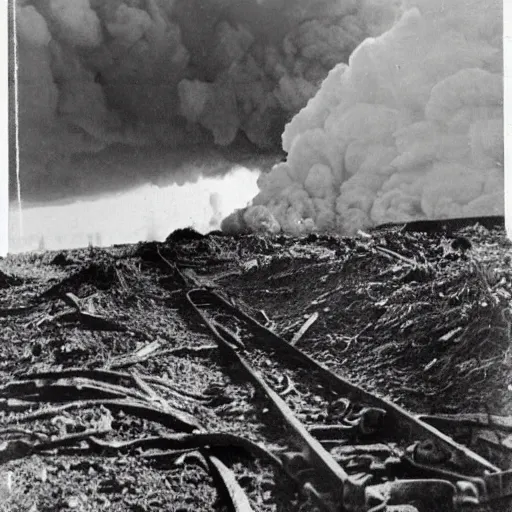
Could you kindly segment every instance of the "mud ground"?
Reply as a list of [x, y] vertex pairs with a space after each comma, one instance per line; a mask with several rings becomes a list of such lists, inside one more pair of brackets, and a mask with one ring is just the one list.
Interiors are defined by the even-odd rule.
[[[196, 418], [207, 430], [236, 433], [258, 441], [258, 429], [245, 416], [251, 392], [232, 379], [210, 336], [182, 299], [185, 286], [175, 268], [228, 295], [244, 310], [290, 341], [313, 314], [316, 319], [297, 342], [297, 346], [353, 382], [394, 401], [416, 414], [477, 412], [500, 415], [512, 415], [512, 355], [511, 350], [512, 248], [503, 231], [476, 226], [455, 234], [421, 234], [389, 229], [348, 239], [318, 234], [300, 238], [249, 235], [234, 238], [215, 233], [203, 237], [186, 230], [173, 233], [166, 242], [7, 256], [0, 264], [0, 387], [34, 372], [72, 368], [107, 369], [166, 379], [166, 401]], [[92, 452], [86, 440], [72, 446], [14, 456], [4, 444], [32, 436], [50, 439], [107, 426], [104, 441], [127, 440], [176, 431], [157, 422], [103, 407], [84, 407], [43, 418], [27, 419], [30, 411], [15, 411], [5, 395], [0, 401], [0, 511], [150, 511], [227, 510], [228, 500], [198, 453], [163, 455], [137, 450], [126, 453]], [[278, 477], [263, 463], [226, 449], [215, 454], [232, 470], [255, 510], [293, 510], [296, 495], [283, 489]], [[77, 316], [73, 296], [79, 301], [80, 309], [94, 318]]]

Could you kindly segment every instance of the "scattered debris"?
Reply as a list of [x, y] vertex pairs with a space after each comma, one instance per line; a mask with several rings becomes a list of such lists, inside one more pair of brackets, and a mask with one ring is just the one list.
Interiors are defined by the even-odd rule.
[[253, 511], [248, 498], [231, 471], [216, 457], [212, 455], [208, 455], [208, 459], [210, 463], [210, 466], [214, 472], [223, 483], [223, 485], [225, 492], [229, 498], [233, 512], [251, 512]]
[[169, 405], [169, 403], [150, 386], [150, 384], [145, 381], [136, 370], [132, 370], [131, 374], [136, 384], [140, 389], [144, 393], [145, 393], [150, 401], [156, 404], [161, 408], [166, 411], [172, 411], [173, 408]]
[[25, 306], [9, 308], [0, 308], [0, 317], [19, 316], [28, 314], [34, 312], [39, 307], [36, 305], [32, 306]]
[[263, 309], [262, 309], [257, 312], [261, 315], [265, 325], [269, 325], [273, 323], [272, 322], [266, 313]]
[[479, 427], [490, 427], [507, 432], [512, 432], [512, 416], [499, 416], [481, 413], [461, 413], [452, 415], [447, 414], [429, 415], [420, 415], [417, 417], [442, 430], [447, 428], [450, 426], [462, 426], [460, 425]]
[[317, 305], [323, 303], [330, 296], [345, 289], [346, 287], [342, 285], [341, 285], [318, 296], [312, 301], [311, 300], [311, 305]]
[[299, 393], [294, 384], [288, 375], [284, 374], [284, 378], [287, 382], [285, 389], [281, 392], [278, 394], [282, 397], [284, 397], [293, 392]]
[[78, 433], [71, 434], [51, 439], [32, 441], [25, 439], [19, 439], [4, 441], [0, 443], [0, 465], [12, 460], [28, 456], [37, 453], [67, 446], [95, 437], [103, 436], [111, 431], [111, 428], [100, 428], [88, 430]]
[[161, 343], [158, 341], [152, 341], [147, 345], [131, 354], [124, 355], [113, 358], [106, 364], [106, 368], [117, 369], [129, 366], [133, 366], [142, 362], [147, 361], [151, 357], [157, 355], [157, 350], [161, 347]]
[[214, 352], [218, 351], [218, 345], [207, 344], [209, 345], [202, 345], [197, 347], [193, 347], [187, 346], [170, 349], [160, 352], [159, 355], [172, 355], [176, 357], [183, 357], [190, 356], [194, 357], [201, 356], [211, 356], [213, 351]]
[[291, 339], [290, 344], [295, 345], [305, 334], [311, 326], [315, 323], [319, 316], [318, 312], [313, 312], [315, 313], [311, 314], [307, 320]]
[[0, 288], [8, 288], [16, 284], [20, 283], [19, 279], [13, 277], [0, 270]]
[[[10, 256], [1, 262], [5, 274], [16, 276], [20, 286], [1, 288], [0, 429], [7, 459], [26, 450], [30, 458], [6, 461], [13, 489], [19, 488], [20, 479], [32, 486], [22, 510], [80, 509], [87, 498], [91, 509], [110, 507], [141, 511], [165, 510], [169, 495], [176, 497], [176, 509], [210, 509], [216, 496], [212, 481], [203, 470], [210, 454], [216, 456], [253, 501], [256, 491], [243, 479], [238, 452], [251, 454], [251, 479], [266, 463], [280, 471], [282, 462], [253, 441], [254, 432], [244, 430], [250, 419], [243, 409], [243, 396], [233, 392], [234, 383], [206, 376], [220, 365], [219, 349], [199, 330], [191, 337], [189, 313], [180, 303], [194, 277], [204, 288], [227, 288], [235, 304], [275, 331], [299, 334], [304, 312], [313, 312], [304, 349], [335, 372], [343, 372], [363, 386], [399, 401], [415, 411], [425, 411], [438, 418], [448, 411], [465, 413], [435, 424], [442, 430], [462, 437], [471, 429], [475, 450], [509, 468], [511, 439], [508, 424], [510, 411], [510, 302], [512, 294], [510, 247], [502, 232], [470, 227], [458, 233], [448, 230], [428, 236], [405, 229], [384, 229], [352, 239], [315, 234], [300, 238], [252, 235], [234, 238], [212, 234], [205, 237], [174, 237], [172, 243], [156, 243], [99, 250], [24, 255], [17, 260]], [[359, 445], [340, 445], [340, 423], [328, 424], [313, 415], [311, 432], [315, 432], [336, 457], [354, 458], [354, 467], [368, 463]], [[301, 404], [300, 385], [285, 375], [279, 382], [280, 396]], [[218, 395], [237, 403], [232, 415], [221, 417], [214, 403]], [[494, 414], [469, 418], [487, 401]], [[232, 341], [241, 341], [234, 324], [222, 333]], [[37, 452], [32, 446], [53, 440], [62, 444]], [[63, 351], [65, 347], [74, 343], [88, 348], [81, 353]], [[387, 446], [374, 452], [393, 458], [393, 447]], [[104, 369], [124, 367], [136, 369], [129, 374]], [[118, 486], [106, 485], [120, 474]], [[249, 271], [241, 271], [251, 260], [255, 266]], [[228, 437], [244, 433], [245, 441]], [[175, 470], [169, 462], [184, 464]], [[158, 467], [165, 464], [165, 478]], [[330, 424], [332, 432], [320, 430]], [[143, 437], [147, 443], [132, 442]]]
[[376, 246], [375, 249], [379, 252], [383, 254], [400, 260], [406, 263], [412, 267], [416, 267], [418, 264], [416, 261], [406, 257], [396, 252], [381, 246]]
[[39, 295], [36, 301], [39, 302], [49, 298], [60, 297], [71, 290], [78, 291], [82, 286], [87, 285], [102, 290], [108, 290], [116, 283], [117, 279], [114, 262], [112, 258], [107, 258], [92, 262], [82, 267], [81, 269], [55, 284]]
[[460, 236], [462, 237], [456, 237], [451, 243], [451, 249], [455, 251], [459, 251], [463, 253], [467, 252], [468, 251], [472, 248], [472, 244], [470, 240], [468, 238], [464, 237]]
[[261, 459], [277, 468], [282, 470], [283, 466], [282, 462], [278, 457], [261, 445], [241, 436], [229, 433], [219, 432], [200, 432], [186, 434], [180, 433], [138, 438], [127, 441], [114, 441], [110, 440], [106, 441], [92, 437], [91, 442], [91, 447], [106, 451], [112, 454], [122, 452], [126, 452], [138, 448], [143, 450], [154, 449], [164, 450], [212, 448], [222, 448], [227, 450], [235, 448], [239, 448], [257, 458]]

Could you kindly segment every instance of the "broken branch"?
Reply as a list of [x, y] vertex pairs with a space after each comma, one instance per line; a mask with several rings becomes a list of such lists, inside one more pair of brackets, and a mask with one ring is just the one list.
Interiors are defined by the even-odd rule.
[[290, 342], [291, 345], [295, 345], [304, 335], [311, 326], [315, 323], [319, 316], [318, 312], [314, 312], [308, 319], [294, 336]]
[[222, 483], [225, 492], [228, 496], [231, 503], [231, 509], [235, 512], [252, 512], [253, 510], [246, 494], [237, 481], [232, 471], [228, 467], [224, 465], [220, 459], [212, 455], [208, 455], [208, 461], [211, 468], [218, 478]]

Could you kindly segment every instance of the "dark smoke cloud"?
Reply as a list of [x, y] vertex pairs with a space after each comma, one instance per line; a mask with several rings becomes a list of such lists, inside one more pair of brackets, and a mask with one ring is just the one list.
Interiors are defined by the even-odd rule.
[[210, 173], [226, 172], [225, 158], [238, 159], [241, 146], [248, 152], [278, 152], [284, 126], [313, 96], [330, 69], [340, 62], [346, 62], [353, 49], [366, 37], [380, 34], [394, 23], [394, 2], [385, 0], [16, 0], [19, 76], [20, 168], [24, 197], [34, 200], [69, 196], [70, 192], [83, 194], [153, 180], [177, 168], [176, 180], [196, 179], [204, 170], [184, 163], [192, 151], [211, 157], [204, 148], [219, 147], [230, 148], [219, 156], [216, 152]]

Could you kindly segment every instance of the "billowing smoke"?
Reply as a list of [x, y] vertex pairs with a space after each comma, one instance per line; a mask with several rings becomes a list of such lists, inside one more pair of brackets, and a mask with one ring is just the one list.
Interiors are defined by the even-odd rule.
[[[134, 175], [156, 174], [170, 151], [218, 146], [231, 147], [243, 143], [253, 151], [278, 151], [284, 126], [313, 96], [331, 68], [340, 62], [346, 62], [355, 47], [368, 36], [376, 36], [392, 26], [398, 9], [387, 0], [16, 0], [19, 77], [20, 168], [24, 194], [39, 199], [90, 190], [103, 190], [103, 184], [135, 179]], [[133, 156], [144, 162], [134, 170]]]
[[209, 222], [209, 226], [213, 229], [218, 229], [221, 223], [223, 215], [222, 212], [222, 198], [218, 192], [212, 192], [209, 197], [209, 201], [212, 211], [212, 215]]
[[[365, 39], [351, 55], [348, 64], [340, 63], [331, 70], [318, 92], [286, 127], [282, 136], [282, 146], [288, 154], [286, 161], [275, 165], [270, 173], [262, 174], [258, 183], [260, 191], [248, 209], [235, 212], [222, 223], [225, 231], [259, 230], [263, 231], [301, 233], [317, 230], [331, 230], [349, 234], [375, 224], [424, 218], [438, 218], [503, 214], [503, 121], [502, 2], [498, 0], [402, 0], [398, 19], [389, 30], [377, 37]], [[382, 1], [376, 19], [392, 19], [397, 10], [394, 3]]]

